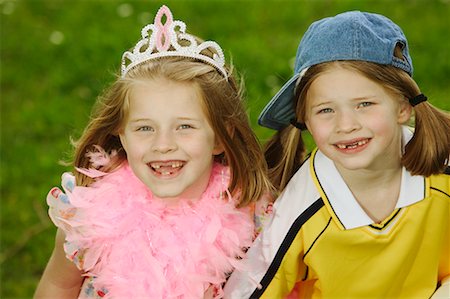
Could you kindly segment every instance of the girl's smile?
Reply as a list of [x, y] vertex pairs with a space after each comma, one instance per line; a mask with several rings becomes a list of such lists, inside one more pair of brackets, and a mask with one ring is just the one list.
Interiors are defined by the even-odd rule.
[[148, 165], [151, 169], [153, 171], [154, 175], [164, 179], [166, 178], [168, 179], [176, 177], [179, 173], [183, 167], [185, 163], [184, 161], [156, 161], [148, 163]]
[[360, 138], [349, 141], [344, 141], [336, 143], [335, 144], [335, 145], [340, 152], [344, 153], [355, 153], [364, 150], [368, 145], [371, 139], [369, 138]]

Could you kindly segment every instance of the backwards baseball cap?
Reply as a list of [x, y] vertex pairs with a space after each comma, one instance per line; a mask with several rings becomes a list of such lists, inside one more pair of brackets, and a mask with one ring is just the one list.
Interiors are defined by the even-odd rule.
[[[322, 19], [311, 24], [301, 40], [296, 54], [294, 74], [284, 85], [265, 107], [257, 120], [260, 125], [276, 130], [280, 130], [289, 125], [295, 117], [294, 95], [296, 83], [303, 75], [309, 67], [320, 63], [341, 60], [356, 60], [394, 66], [403, 70], [412, 76], [413, 70], [412, 61], [409, 54], [407, 40], [400, 27], [384, 16], [378, 14], [356, 11], [350, 11], [335, 16]], [[399, 43], [403, 53], [404, 59], [395, 57], [394, 51]]]

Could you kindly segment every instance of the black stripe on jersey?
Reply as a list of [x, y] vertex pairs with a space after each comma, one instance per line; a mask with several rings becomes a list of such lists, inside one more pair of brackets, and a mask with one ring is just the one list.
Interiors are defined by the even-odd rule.
[[401, 209], [398, 209], [394, 215], [387, 221], [382, 225], [378, 226], [372, 224], [370, 225], [369, 226], [374, 229], [382, 231], [380, 230], [382, 230], [386, 227], [387, 227], [390, 222], [398, 215]]
[[308, 220], [318, 211], [324, 206], [324, 202], [321, 197], [312, 204], [302, 213], [299, 215], [290, 228], [271, 263], [267, 271], [261, 281], [261, 289], [257, 289], [253, 292], [249, 298], [259, 298], [264, 292], [270, 283], [277, 272], [285, 255], [304, 223]]
[[444, 194], [449, 197], [450, 197], [450, 195], [444, 191], [436, 188], [435, 187], [431, 187], [429, 188]]
[[[309, 253], [316, 242], [320, 237], [326, 230], [329, 226], [332, 220], [332, 217], [330, 217], [329, 221], [320, 233], [315, 239], [312, 243], [311, 245], [303, 256], [303, 259], [305, 259], [306, 255]], [[308, 276], [309, 272], [309, 267], [306, 267], [305, 276], [304, 274], [303, 280], [306, 280]]]
[[328, 222], [324, 228], [320, 233], [315, 239], [312, 243], [311, 245], [303, 256], [303, 260], [306, 256], [310, 251], [316, 242], [325, 231], [328, 227], [330, 224], [332, 220], [332, 218], [331, 216]]

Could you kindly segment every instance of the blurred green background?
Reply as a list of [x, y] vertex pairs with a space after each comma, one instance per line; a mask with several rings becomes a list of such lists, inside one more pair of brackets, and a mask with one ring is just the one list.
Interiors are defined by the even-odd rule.
[[96, 97], [114, 78], [123, 51], [133, 46], [140, 37], [140, 27], [152, 21], [157, 9], [164, 3], [169, 5], [175, 18], [186, 21], [188, 31], [204, 38], [216, 40], [224, 50], [227, 60], [231, 59], [246, 83], [249, 116], [260, 140], [264, 142], [273, 132], [257, 126], [256, 119], [263, 106], [292, 73], [293, 60], [301, 35], [312, 21], [348, 10], [358, 9], [387, 15], [403, 28], [409, 40], [415, 68], [414, 77], [432, 103], [446, 110], [450, 110], [449, 94], [450, 62], [450, 2], [433, 0], [325, 1], [190, 1], [48, 0], [0, 0], [1, 100], [1, 202], [0, 298], [30, 298], [52, 250], [55, 229], [48, 219], [45, 198], [49, 188], [60, 183], [60, 173], [69, 170], [57, 162], [71, 158], [70, 137], [78, 138], [88, 119], [91, 107]]

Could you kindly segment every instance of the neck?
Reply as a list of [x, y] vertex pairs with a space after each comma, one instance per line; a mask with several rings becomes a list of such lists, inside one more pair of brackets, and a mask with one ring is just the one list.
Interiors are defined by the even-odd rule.
[[397, 203], [400, 191], [402, 172], [402, 168], [398, 166], [399, 167], [386, 168], [382, 170], [372, 171], [365, 170], [351, 171], [348, 170], [342, 171], [338, 169], [350, 190], [361, 207], [374, 222], [381, 222], [393, 212]]
[[343, 169], [337, 166], [336, 166], [339, 172], [348, 186], [351, 190], [356, 189], [365, 189], [370, 186], [377, 188], [390, 182], [398, 176], [401, 176], [402, 168], [399, 164], [397, 167], [386, 168], [377, 170], [353, 170]]

